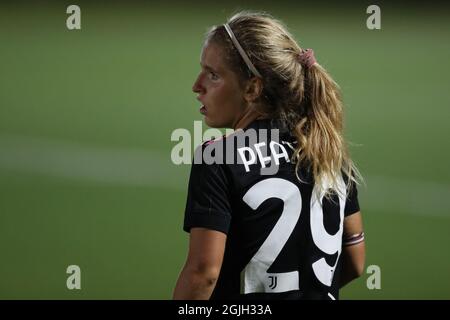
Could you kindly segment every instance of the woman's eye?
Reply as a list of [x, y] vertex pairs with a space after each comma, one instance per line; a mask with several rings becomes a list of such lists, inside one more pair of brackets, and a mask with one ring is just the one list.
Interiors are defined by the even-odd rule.
[[210, 72], [210, 78], [213, 80], [217, 80], [219, 78], [218, 75], [213, 72]]

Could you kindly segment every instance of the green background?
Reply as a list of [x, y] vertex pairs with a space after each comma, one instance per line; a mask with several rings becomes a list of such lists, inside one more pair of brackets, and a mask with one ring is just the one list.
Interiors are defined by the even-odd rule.
[[[340, 296], [344, 299], [450, 299], [450, 214], [449, 87], [450, 81], [448, 8], [411, 5], [400, 7], [378, 2], [381, 8], [381, 30], [368, 30], [366, 24], [368, 2], [352, 3], [340, 6], [320, 2], [314, 7], [305, 7], [303, 2], [228, 2], [224, 4], [173, 2], [75, 2], [81, 6], [81, 30], [66, 29], [66, 7], [74, 2], [57, 3], [36, 2], [0, 4], [0, 299], [169, 299], [179, 272], [185, 260], [188, 236], [182, 230], [189, 166], [171, 164], [170, 153], [175, 143], [170, 138], [174, 128], [185, 128], [193, 132], [193, 121], [202, 119], [191, 87], [199, 70], [199, 57], [203, 36], [209, 26], [222, 23], [237, 9], [265, 10], [284, 21], [302, 46], [314, 48], [319, 61], [342, 87], [346, 108], [346, 137], [351, 142], [350, 153], [366, 179], [367, 187], [360, 187], [360, 203], [364, 218], [367, 248], [367, 264], [381, 267], [381, 290], [370, 290], [366, 287], [367, 273], [343, 289]], [[68, 290], [66, 268], [73, 264], [81, 267], [81, 290]]]

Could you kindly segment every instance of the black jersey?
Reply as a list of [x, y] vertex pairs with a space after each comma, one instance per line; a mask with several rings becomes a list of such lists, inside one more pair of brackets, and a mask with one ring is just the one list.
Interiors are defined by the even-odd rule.
[[[339, 291], [340, 255], [342, 251], [343, 217], [359, 211], [356, 185], [352, 185], [349, 192], [346, 187], [347, 178], [343, 175], [339, 181], [340, 192], [334, 192], [330, 200], [325, 198], [323, 192], [314, 184], [311, 173], [306, 169], [300, 168], [297, 179], [291, 157], [296, 145], [296, 139], [282, 126], [282, 122], [273, 120], [256, 120], [244, 130], [239, 130], [229, 136], [205, 143], [197, 149], [194, 161], [205, 155], [216, 155], [214, 164], [210, 160], [192, 164], [183, 229], [188, 232], [192, 227], [202, 227], [227, 233], [227, 240], [222, 268], [211, 299], [338, 299]], [[252, 131], [257, 133], [257, 142], [247, 137], [243, 145], [236, 142], [230, 149], [230, 140]], [[276, 140], [271, 133], [271, 129], [279, 129]], [[267, 170], [271, 166], [277, 170]]]

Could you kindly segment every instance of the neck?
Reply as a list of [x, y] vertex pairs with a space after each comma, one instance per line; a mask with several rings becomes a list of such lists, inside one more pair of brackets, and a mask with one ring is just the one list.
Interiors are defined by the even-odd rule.
[[235, 122], [233, 125], [233, 129], [235, 130], [242, 129], [246, 127], [251, 123], [256, 120], [265, 118], [262, 113], [259, 112], [254, 109], [249, 107], [245, 110]]

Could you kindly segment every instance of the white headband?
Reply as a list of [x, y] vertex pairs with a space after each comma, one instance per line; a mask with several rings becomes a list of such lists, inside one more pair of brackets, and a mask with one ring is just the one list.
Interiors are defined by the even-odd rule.
[[245, 62], [247, 66], [252, 72], [256, 77], [262, 78], [261, 74], [258, 71], [252, 63], [247, 55], [244, 50], [239, 43], [233, 32], [227, 22], [224, 26], [234, 45], [239, 52], [241, 56]]

